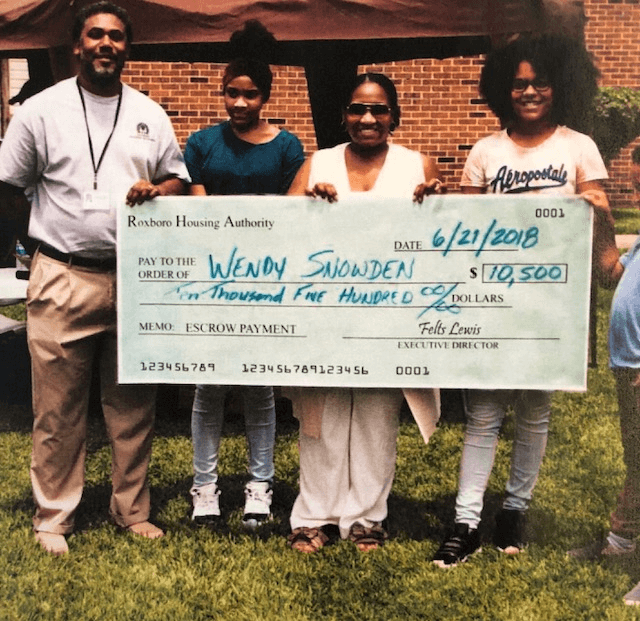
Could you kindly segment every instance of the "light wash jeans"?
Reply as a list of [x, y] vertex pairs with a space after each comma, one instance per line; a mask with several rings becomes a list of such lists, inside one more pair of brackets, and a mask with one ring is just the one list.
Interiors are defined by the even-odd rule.
[[480, 521], [484, 495], [493, 466], [500, 428], [509, 405], [513, 406], [515, 413], [515, 428], [510, 471], [503, 508], [522, 511], [527, 509], [536, 483], [547, 442], [552, 392], [537, 390], [465, 390], [467, 421], [460, 470], [459, 487], [456, 503], [456, 521], [468, 524], [476, 529]]
[[[191, 422], [193, 447], [194, 487], [200, 487], [217, 482], [218, 453], [224, 418], [224, 399], [230, 387], [222, 385], [196, 385]], [[240, 388], [244, 402], [245, 425], [249, 451], [249, 471], [253, 481], [274, 481], [275, 408], [273, 388], [260, 386], [244, 386]]]

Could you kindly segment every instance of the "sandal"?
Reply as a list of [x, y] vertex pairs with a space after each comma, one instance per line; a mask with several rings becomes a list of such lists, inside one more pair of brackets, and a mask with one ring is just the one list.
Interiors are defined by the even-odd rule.
[[321, 528], [299, 527], [292, 531], [290, 535], [287, 537], [288, 543], [292, 549], [302, 553], [314, 553], [322, 549], [329, 540], [328, 536]]
[[388, 534], [380, 522], [375, 523], [370, 527], [366, 527], [361, 524], [356, 522], [351, 528], [348, 537], [349, 540], [354, 542], [360, 552], [366, 552], [378, 549], [383, 546], [388, 537]]

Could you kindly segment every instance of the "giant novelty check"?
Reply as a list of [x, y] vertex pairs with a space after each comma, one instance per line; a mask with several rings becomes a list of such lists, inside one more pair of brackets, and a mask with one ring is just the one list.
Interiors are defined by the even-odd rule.
[[198, 383], [307, 386], [524, 388], [585, 390], [586, 382], [592, 222], [589, 206], [578, 198], [455, 196], [429, 197], [421, 206], [402, 199], [377, 199], [364, 195], [331, 203], [300, 197], [166, 197], [135, 208], [122, 208], [118, 225], [119, 378], [122, 383]]

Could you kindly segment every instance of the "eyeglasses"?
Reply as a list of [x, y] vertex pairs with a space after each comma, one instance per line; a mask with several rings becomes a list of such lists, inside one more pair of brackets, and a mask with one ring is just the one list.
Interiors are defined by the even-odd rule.
[[530, 85], [538, 92], [543, 92], [550, 89], [551, 85], [547, 79], [537, 77], [532, 80], [521, 79], [517, 78], [513, 80], [512, 87], [512, 91], [519, 92], [523, 92], [528, 89]]
[[390, 113], [391, 109], [390, 107], [384, 104], [374, 104], [352, 103], [347, 106], [346, 111], [348, 114], [358, 116], [363, 116], [369, 111], [374, 117], [386, 115]]

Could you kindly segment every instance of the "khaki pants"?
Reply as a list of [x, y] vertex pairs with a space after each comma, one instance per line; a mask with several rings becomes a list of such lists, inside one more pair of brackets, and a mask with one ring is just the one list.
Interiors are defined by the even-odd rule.
[[116, 373], [117, 356], [116, 341], [116, 274], [67, 265], [36, 252], [27, 294], [27, 334], [32, 363], [34, 421], [31, 478], [36, 509], [34, 530], [63, 534], [72, 532], [75, 513], [82, 494], [86, 448], [86, 422], [92, 369], [96, 359], [99, 363], [101, 382], [101, 399], [106, 426], [112, 449], [112, 492], [110, 511], [116, 524], [125, 527], [148, 519], [150, 506], [147, 473], [150, 458], [155, 410], [155, 386], [118, 385]]

